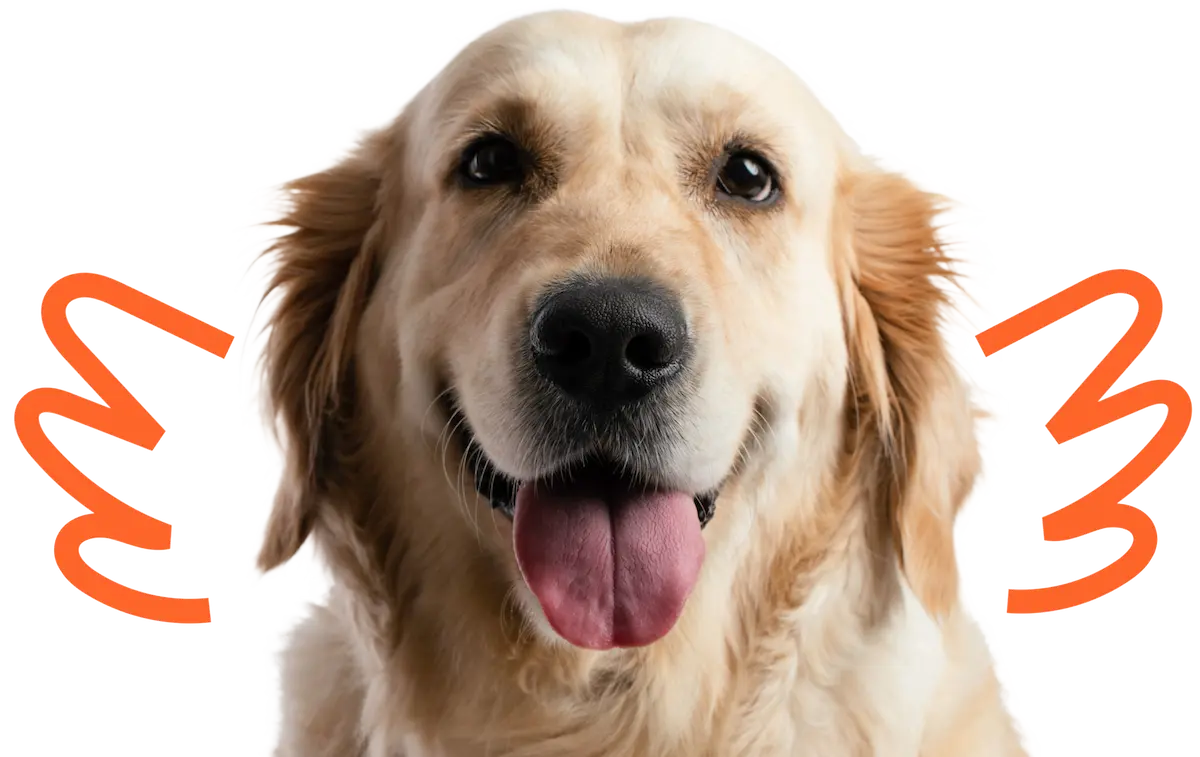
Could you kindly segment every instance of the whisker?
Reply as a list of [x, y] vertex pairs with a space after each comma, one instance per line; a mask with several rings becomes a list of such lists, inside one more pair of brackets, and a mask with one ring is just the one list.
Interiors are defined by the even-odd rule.
[[[468, 504], [465, 493], [466, 487], [463, 481], [464, 473], [470, 473], [467, 469], [467, 456], [472, 453], [468, 450], [460, 458], [458, 470], [458, 485], [456, 489], [456, 495], [465, 517], [469, 519], [472, 524], [477, 544], [482, 547], [482, 538], [478, 521], [478, 508], [473, 508]], [[473, 481], [470, 492], [474, 493]]]

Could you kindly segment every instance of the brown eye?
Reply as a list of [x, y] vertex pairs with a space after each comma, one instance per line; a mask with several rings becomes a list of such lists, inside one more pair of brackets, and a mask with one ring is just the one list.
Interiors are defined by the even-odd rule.
[[519, 148], [506, 138], [498, 136], [489, 136], [472, 143], [463, 153], [460, 168], [460, 175], [466, 184], [478, 187], [520, 183], [524, 173], [523, 157]]
[[767, 161], [751, 152], [739, 151], [729, 155], [717, 173], [717, 189], [721, 194], [750, 203], [761, 204], [773, 200], [777, 194], [777, 183], [772, 169]]

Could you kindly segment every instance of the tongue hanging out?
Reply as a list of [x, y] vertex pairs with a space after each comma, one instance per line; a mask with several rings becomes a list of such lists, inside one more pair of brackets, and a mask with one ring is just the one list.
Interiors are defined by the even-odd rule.
[[590, 466], [570, 481], [524, 483], [515, 496], [514, 543], [518, 563], [526, 582], [536, 596], [549, 623], [561, 637], [576, 646], [593, 649], [642, 646], [660, 639], [674, 626], [695, 583], [705, 551], [693, 496], [685, 492], [647, 490], [611, 473]]

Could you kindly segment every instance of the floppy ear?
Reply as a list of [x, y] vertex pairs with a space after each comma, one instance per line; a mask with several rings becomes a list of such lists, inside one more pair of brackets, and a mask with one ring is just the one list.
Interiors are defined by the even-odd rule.
[[359, 443], [359, 404], [355, 376], [355, 341], [361, 316], [377, 280], [384, 229], [377, 212], [385, 186], [383, 171], [390, 152], [390, 138], [382, 132], [367, 139], [353, 154], [333, 168], [288, 183], [289, 209], [276, 224], [292, 228], [265, 253], [274, 258], [275, 270], [266, 294], [278, 294], [278, 303], [268, 324], [270, 332], [264, 358], [266, 392], [269, 409], [283, 437], [285, 467], [258, 560], [260, 569], [269, 570], [291, 558], [309, 535], [319, 502], [350, 485]]
[[890, 525], [901, 565], [911, 588], [931, 616], [944, 616], [957, 600], [958, 578], [952, 531], [957, 511], [970, 492], [980, 465], [974, 429], [975, 412], [964, 383], [951, 361], [938, 327], [949, 304], [943, 287], [954, 275], [933, 222], [940, 210], [939, 198], [919, 190], [901, 176], [867, 169], [844, 177], [841, 188], [841, 222], [838, 227], [849, 253], [843, 256], [843, 284], [853, 395], [848, 416], [859, 442], [875, 449], [858, 453], [873, 480], [873, 495]]

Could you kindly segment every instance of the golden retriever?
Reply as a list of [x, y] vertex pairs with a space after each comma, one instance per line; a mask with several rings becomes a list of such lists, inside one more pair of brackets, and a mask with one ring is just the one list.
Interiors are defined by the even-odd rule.
[[284, 658], [281, 757], [588, 757], [867, 756], [974, 757], [1023, 755], [980, 632], [959, 606], [952, 525], [978, 471], [974, 407], [938, 333], [951, 271], [934, 226], [938, 200], [868, 161], [791, 71], [744, 40], [708, 25], [675, 19], [624, 25], [580, 13], [553, 12], [511, 21], [470, 44], [386, 127], [370, 135], [338, 166], [293, 182], [270, 290], [278, 297], [265, 358], [266, 391], [285, 446], [286, 466], [259, 561], [265, 571], [282, 564], [311, 536], [335, 578], [330, 598], [297, 629]]

